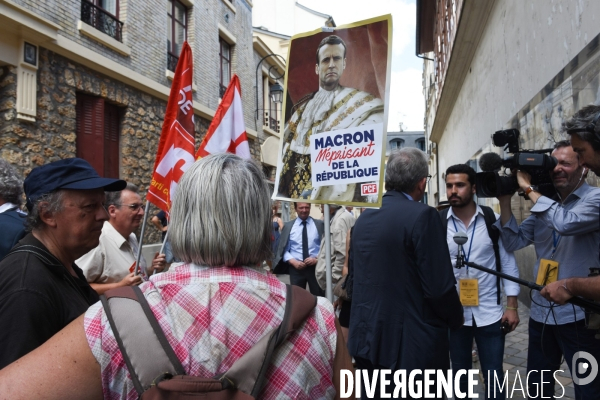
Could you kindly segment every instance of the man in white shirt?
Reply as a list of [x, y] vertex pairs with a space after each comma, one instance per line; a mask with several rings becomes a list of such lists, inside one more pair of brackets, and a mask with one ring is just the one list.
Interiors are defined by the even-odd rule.
[[[453, 268], [458, 285], [460, 298], [463, 305], [465, 323], [460, 329], [450, 332], [450, 353], [453, 372], [472, 368], [472, 343], [475, 338], [486, 385], [488, 381], [494, 382], [494, 371], [499, 382], [503, 382], [504, 335], [516, 328], [519, 322], [517, 296], [520, 290], [519, 284], [505, 279], [501, 279], [507, 298], [507, 308], [502, 309], [500, 280], [494, 275], [465, 266], [461, 269]], [[449, 167], [446, 171], [446, 194], [451, 207], [440, 212], [444, 224], [447, 224], [447, 239], [453, 266], [455, 266], [458, 247], [454, 242], [453, 237], [456, 232], [467, 232], [468, 242], [463, 246], [465, 259], [490, 269], [499, 270], [509, 275], [518, 277], [519, 273], [514, 256], [506, 251], [497, 232], [497, 254], [488, 228], [500, 217], [489, 208], [475, 204], [473, 197], [475, 190], [475, 171], [465, 163]], [[485, 391], [495, 399], [504, 399], [505, 395], [497, 386]], [[467, 380], [465, 374], [460, 382], [460, 391], [467, 393]], [[486, 212], [490, 221], [486, 224]]]
[[[77, 260], [76, 264], [82, 269], [85, 276], [93, 289], [100, 294], [116, 287], [136, 285], [142, 282], [142, 276], [134, 274], [139, 244], [134, 232], [139, 226], [144, 216], [143, 204], [139, 195], [137, 186], [128, 183], [126, 188], [119, 192], [107, 192], [105, 206], [109, 215], [109, 220], [104, 222], [99, 246], [89, 252]], [[151, 265], [147, 265], [145, 259], [141, 255], [140, 264], [142, 275], [149, 275], [155, 272], [161, 272], [166, 264], [165, 255], [156, 253]]]

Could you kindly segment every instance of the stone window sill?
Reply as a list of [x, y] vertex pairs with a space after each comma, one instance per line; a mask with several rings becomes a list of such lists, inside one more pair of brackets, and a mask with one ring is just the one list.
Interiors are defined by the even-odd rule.
[[274, 130], [273, 131], [270, 127], [266, 126], [263, 125], [262, 130], [263, 128], [263, 132], [267, 133], [273, 136], [280, 137], [280, 134]]
[[222, 0], [223, 4], [224, 3], [235, 13], [237, 12], [235, 7], [231, 1], [227, 0]]
[[246, 133], [248, 138], [256, 140], [258, 136], [257, 132], [247, 127], [246, 128]]
[[79, 20], [77, 26], [78, 29], [81, 34], [91, 38], [101, 43], [115, 51], [125, 56], [130, 56], [131, 52], [131, 48], [122, 43], [118, 41], [106, 34], [83, 22], [84, 21]]

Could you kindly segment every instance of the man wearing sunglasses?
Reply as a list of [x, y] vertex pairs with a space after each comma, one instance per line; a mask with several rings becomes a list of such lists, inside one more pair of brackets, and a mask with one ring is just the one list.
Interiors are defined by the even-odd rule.
[[104, 223], [99, 246], [77, 260], [77, 262], [91, 286], [98, 294], [102, 294], [108, 290], [118, 287], [136, 285], [142, 283], [142, 275], [150, 276], [155, 272], [161, 272], [166, 266], [165, 254], [156, 253], [151, 264], [147, 264], [145, 259], [141, 255], [140, 264], [141, 275], [135, 275], [136, 262], [139, 244], [134, 232], [138, 229], [144, 217], [143, 204], [136, 185], [128, 183], [126, 188], [119, 192], [111, 192], [106, 194], [105, 206], [110, 218]]

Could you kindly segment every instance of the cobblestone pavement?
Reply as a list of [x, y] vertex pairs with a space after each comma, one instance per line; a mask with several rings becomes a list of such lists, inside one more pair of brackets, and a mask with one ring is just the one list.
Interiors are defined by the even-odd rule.
[[[524, 304], [519, 303], [519, 313], [520, 323], [514, 332], [509, 333], [506, 337], [503, 370], [509, 372], [507, 399], [527, 399], [526, 386], [526, 372], [528, 341], [528, 332], [529, 310]], [[561, 369], [564, 371], [557, 374], [557, 378], [564, 388], [564, 395], [561, 386], [556, 384], [556, 390], [555, 395], [557, 399], [566, 400], [574, 400], [575, 398], [573, 383], [566, 362], [563, 362]], [[479, 376], [479, 384], [476, 388], [475, 393], [479, 394], [479, 399], [485, 399], [483, 377], [481, 373]], [[515, 379], [518, 372], [522, 385], [518, 383], [514, 385]], [[473, 363], [473, 369], [480, 369], [479, 361]], [[521, 388], [526, 392], [520, 391]]]

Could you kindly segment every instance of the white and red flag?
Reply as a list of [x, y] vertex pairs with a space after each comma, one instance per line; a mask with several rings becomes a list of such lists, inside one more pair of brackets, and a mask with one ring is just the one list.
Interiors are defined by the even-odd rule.
[[210, 154], [229, 152], [247, 159], [251, 158], [246, 132], [243, 113], [240, 84], [238, 76], [234, 75], [231, 80], [212, 121], [208, 129], [206, 136], [200, 145], [196, 154], [196, 158], [204, 157]]
[[194, 163], [195, 139], [193, 100], [192, 95], [193, 73], [193, 61], [191, 49], [187, 42], [184, 42], [174, 75], [164, 120], [151, 183], [146, 199], [168, 213], [171, 201], [179, 180], [185, 171]]

